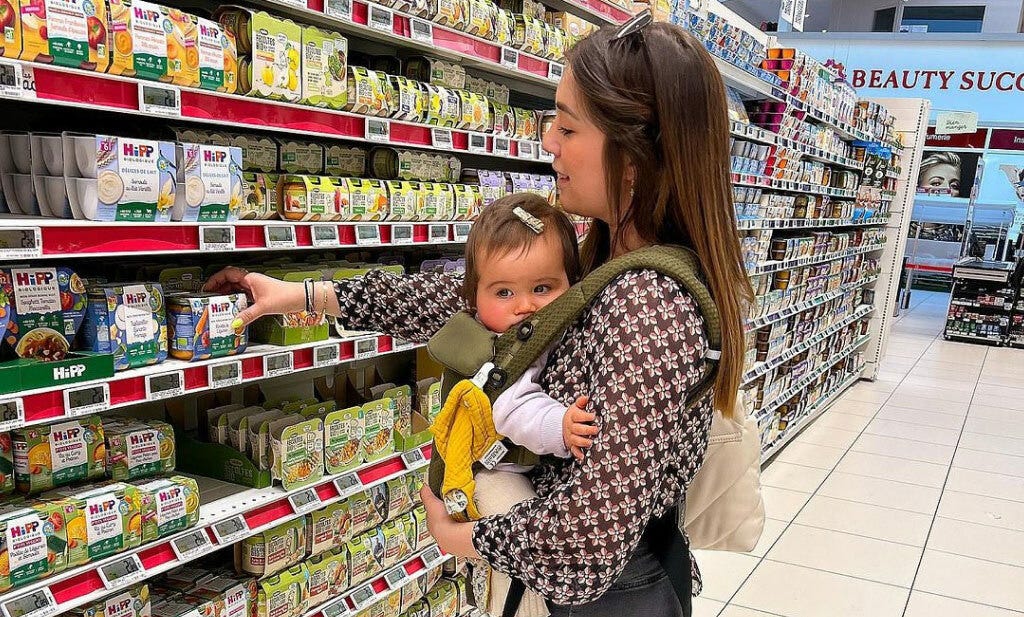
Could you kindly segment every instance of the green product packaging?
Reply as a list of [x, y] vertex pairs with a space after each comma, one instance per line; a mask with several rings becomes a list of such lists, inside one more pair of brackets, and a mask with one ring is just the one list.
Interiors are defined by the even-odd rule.
[[189, 528], [198, 524], [200, 513], [200, 497], [198, 484], [194, 479], [183, 476], [169, 476], [171, 477], [135, 484], [141, 495], [143, 542], [149, 542]]
[[81, 481], [102, 479], [105, 471], [105, 450], [103, 426], [98, 416], [88, 416], [52, 425], [33, 426], [12, 431], [15, 480], [18, 490], [25, 493], [32, 494]]

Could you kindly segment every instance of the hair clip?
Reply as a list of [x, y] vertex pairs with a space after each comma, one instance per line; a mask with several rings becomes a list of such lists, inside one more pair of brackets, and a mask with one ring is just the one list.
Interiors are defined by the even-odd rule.
[[528, 227], [536, 234], [539, 235], [544, 232], [544, 224], [541, 220], [529, 213], [521, 207], [517, 207], [513, 209], [513, 213]]
[[613, 41], [621, 39], [640, 31], [654, 21], [653, 15], [650, 9], [645, 9], [620, 26], [611, 40]]

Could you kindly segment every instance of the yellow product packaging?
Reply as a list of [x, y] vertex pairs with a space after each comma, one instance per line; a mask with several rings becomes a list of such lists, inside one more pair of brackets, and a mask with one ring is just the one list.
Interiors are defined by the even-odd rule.
[[507, 46], [513, 44], [513, 33], [515, 21], [511, 13], [499, 7], [495, 13], [494, 28], [494, 39], [498, 44]]
[[324, 435], [323, 422], [317, 418], [310, 419], [299, 422], [286, 418], [270, 423], [271, 474], [273, 479], [280, 480], [286, 491], [310, 484], [323, 478], [324, 470]]
[[486, 39], [491, 40], [495, 37], [495, 33], [494, 29], [497, 7], [494, 3], [489, 0], [468, 0], [469, 15], [466, 30], [468, 33]]
[[187, 87], [199, 87], [200, 61], [197, 24], [193, 16], [176, 8], [168, 8], [167, 13], [172, 29], [167, 35], [167, 81], [179, 85]]
[[348, 588], [349, 572], [348, 552], [346, 546], [338, 549], [333, 549], [321, 554], [315, 555], [304, 563], [309, 574], [308, 585], [308, 606], [319, 606], [332, 597], [338, 595]]
[[260, 581], [258, 588], [257, 610], [252, 617], [301, 617], [309, 606], [308, 599], [308, 592], [309, 572], [304, 564], [298, 564], [280, 573]]
[[348, 69], [347, 88], [347, 101], [344, 109], [354, 113], [377, 116], [386, 116], [391, 114], [391, 86], [387, 83], [387, 75], [361, 67], [355, 67], [350, 65]]
[[155, 420], [140, 421], [130, 418], [106, 418], [103, 422], [104, 433], [106, 442], [106, 464], [108, 477], [116, 481], [124, 481], [147, 477], [174, 470], [176, 461], [175, 450], [174, 429], [167, 423]]
[[0, 511], [0, 592], [30, 583], [64, 571], [67, 566], [67, 549], [68, 543], [63, 509], [58, 504], [38, 503], [28, 507], [6, 506]]
[[223, 28], [216, 22], [200, 17], [196, 17], [198, 36], [199, 62], [199, 86], [203, 89], [228, 93], [234, 93], [237, 88], [238, 59], [236, 42], [233, 34]]
[[489, 108], [487, 100], [485, 96], [475, 93], [462, 90], [457, 92], [460, 103], [460, 118], [457, 127], [467, 130], [481, 132], [486, 130], [490, 125]]
[[469, 9], [468, 0], [438, 0], [437, 6], [438, 8], [434, 21], [442, 25], [451, 27], [460, 30], [464, 30], [467, 24]]
[[565, 58], [565, 54], [570, 46], [568, 37], [564, 31], [552, 25], [549, 28], [546, 50], [546, 56], [551, 59], [558, 62], [563, 62]]
[[151, 617], [151, 601], [149, 585], [143, 584], [135, 585], [107, 598], [73, 610], [69, 614], [73, 617]]
[[[105, 2], [94, 3], [89, 0], [63, 0], [57, 4], [52, 0], [20, 1], [6, 0], [1, 6], [5, 9], [3, 22], [4, 57], [16, 57], [15, 46], [22, 60], [101, 72], [106, 72], [109, 62], [109, 55], [107, 30], [109, 26]], [[14, 35], [20, 17], [20, 33]], [[21, 45], [17, 46], [17, 36], [21, 37]]]
[[544, 50], [544, 26], [543, 22], [533, 17], [521, 14], [514, 15], [513, 39], [513, 45], [526, 52], [535, 55], [540, 55]]
[[324, 147], [318, 143], [290, 140], [280, 140], [278, 150], [279, 156], [278, 167], [281, 171], [292, 174], [309, 174], [316, 175], [324, 172]]
[[422, 196], [422, 189], [420, 183], [413, 181], [391, 180], [386, 182], [388, 190], [389, 202], [387, 221], [411, 221], [416, 220], [417, 213]]
[[478, 187], [464, 184], [455, 184], [453, 187], [455, 202], [454, 215], [454, 220], [471, 220], [477, 216], [482, 206], [482, 199]]
[[512, 108], [516, 119], [515, 128], [515, 139], [531, 140], [535, 141], [539, 140], [539, 124], [535, 110], [519, 108]]
[[110, 52], [110, 62], [106, 72], [114, 75], [135, 76], [134, 59], [134, 47], [131, 10], [131, 0], [106, 0], [106, 8], [108, 12], [107, 44]]
[[348, 181], [350, 196], [349, 214], [347, 220], [358, 221], [377, 221], [384, 220], [387, 216], [388, 200], [386, 184], [380, 180], [350, 178]]
[[67, 489], [58, 489], [40, 496], [40, 500], [62, 507], [66, 526], [68, 545], [67, 557], [68, 567], [74, 567], [140, 546], [142, 539], [141, 493], [136, 487], [123, 483], [110, 483], [90, 490], [82, 491]]
[[426, 92], [427, 106], [426, 123], [441, 127], [454, 128], [461, 118], [461, 112], [459, 96], [456, 90], [432, 84], [425, 83], [421, 85]]
[[364, 175], [366, 171], [367, 154], [365, 149], [354, 146], [345, 146], [333, 144], [325, 147], [325, 173], [330, 176], [351, 176], [356, 177]]
[[106, 452], [102, 422], [98, 416], [88, 416], [52, 425], [44, 425], [18, 429], [12, 432], [15, 483], [20, 492], [31, 494], [81, 481], [101, 479], [105, 474]]
[[198, 484], [194, 478], [176, 475], [143, 483], [135, 484], [141, 495], [143, 543], [149, 542], [198, 525], [200, 513], [200, 497]]
[[336, 33], [324, 31], [307, 25], [303, 29], [302, 52], [302, 99], [305, 104], [334, 109], [342, 109], [347, 102], [348, 91], [347, 80], [348, 42], [346, 38]]
[[395, 93], [395, 97], [392, 112], [392, 117], [401, 120], [420, 123], [424, 122], [426, 118], [426, 97], [419, 83], [405, 77], [392, 75], [387, 77]]
[[273, 422], [282, 419], [287, 418], [294, 422], [301, 421], [301, 416], [294, 414], [288, 414], [284, 411], [279, 409], [274, 409], [250, 416], [246, 420], [246, 454], [259, 470], [269, 470], [271, 466], [270, 445], [270, 429]]
[[290, 567], [301, 562], [305, 557], [305, 549], [307, 544], [305, 518], [300, 517], [245, 539], [235, 545], [235, 566], [238, 571], [260, 577], [267, 576]]
[[367, 403], [363, 406], [364, 430], [363, 445], [366, 462], [372, 462], [383, 459], [394, 453], [394, 419], [396, 406], [393, 400], [386, 398]]
[[338, 474], [352, 469], [360, 465], [363, 461], [363, 454], [362, 439], [364, 432], [362, 408], [358, 407], [351, 407], [329, 413], [323, 418], [325, 439], [324, 448], [326, 472], [332, 474]]
[[3, 31], [3, 35], [0, 39], [0, 57], [13, 58], [18, 58], [22, 50], [22, 21], [21, 11], [18, 0], [7, 0], [5, 5], [0, 13], [0, 19], [4, 23]]
[[454, 191], [451, 184], [444, 183], [423, 183], [424, 197], [423, 206], [418, 220], [433, 221], [451, 220], [455, 213]]
[[340, 218], [339, 206], [342, 197], [329, 177], [306, 175], [284, 175], [279, 178], [277, 190], [278, 196], [278, 211], [282, 219], [297, 221], [331, 221]]
[[238, 93], [298, 103], [301, 98], [301, 53], [302, 27], [289, 20], [239, 7], [223, 6], [214, 14], [217, 21], [235, 37], [240, 57], [244, 56], [246, 61], [240, 62]]

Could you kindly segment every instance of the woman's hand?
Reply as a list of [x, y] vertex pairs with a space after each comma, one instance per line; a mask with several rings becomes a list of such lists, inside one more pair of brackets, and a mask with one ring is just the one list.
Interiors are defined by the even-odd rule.
[[251, 273], [241, 267], [227, 267], [212, 276], [203, 287], [204, 291], [223, 294], [244, 291], [251, 304], [238, 314], [231, 326], [238, 332], [244, 327], [263, 315], [280, 314], [301, 311], [305, 309], [305, 293], [302, 283], [286, 282], [257, 273]]
[[443, 552], [457, 556], [477, 559], [481, 557], [473, 545], [472, 536], [474, 523], [459, 523], [450, 518], [443, 502], [435, 496], [428, 486], [424, 486], [421, 490], [420, 494], [422, 502], [426, 510], [428, 529]]

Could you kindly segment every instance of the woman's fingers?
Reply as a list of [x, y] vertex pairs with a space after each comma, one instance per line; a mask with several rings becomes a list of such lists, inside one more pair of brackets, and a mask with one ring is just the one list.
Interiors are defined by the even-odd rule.
[[236, 316], [231, 325], [232, 329], [237, 333], [241, 333], [242, 330], [258, 318], [263, 315], [262, 308], [256, 302], [242, 311]]
[[246, 279], [248, 272], [241, 268], [231, 266], [223, 269], [211, 276], [207, 281], [203, 288], [204, 291], [219, 293], [229, 293], [235, 291], [242, 290], [249, 291], [249, 285]]

